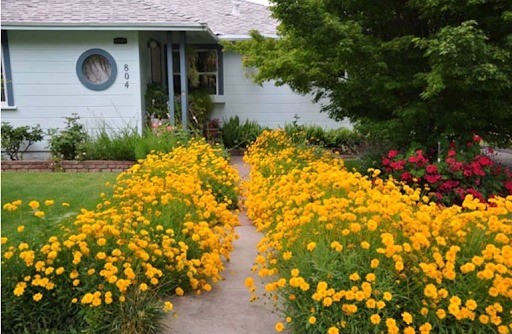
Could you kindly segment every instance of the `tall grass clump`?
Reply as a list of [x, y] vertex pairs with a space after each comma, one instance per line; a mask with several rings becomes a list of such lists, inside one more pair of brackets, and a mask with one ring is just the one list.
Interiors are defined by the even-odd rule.
[[22, 199], [3, 203], [3, 220], [6, 216], [18, 224], [17, 237], [2, 234], [2, 333], [74, 333], [158, 333], [164, 312], [172, 311], [173, 305], [163, 298], [172, 295], [181, 295], [189, 291], [199, 294], [212, 289], [212, 284], [221, 280], [225, 260], [229, 259], [236, 236], [234, 227], [238, 224], [236, 216], [229, 208], [236, 206], [238, 174], [223, 156], [221, 148], [214, 148], [201, 139], [192, 139], [187, 145], [176, 147], [167, 153], [152, 153], [128, 170], [120, 174], [111, 186], [112, 195], [101, 194], [101, 199], [94, 210], [82, 209], [79, 214], [63, 220], [59, 231], [40, 242], [31, 237], [32, 226], [24, 225], [24, 214], [34, 215], [43, 221], [51, 215], [52, 200], [42, 202]]
[[226, 148], [231, 149], [245, 148], [255, 141], [257, 137], [261, 134], [263, 130], [261, 126], [255, 121], [251, 121], [247, 120], [245, 122], [241, 122], [238, 116], [234, 116], [229, 118], [228, 120], [223, 120], [222, 126], [221, 130], [222, 142]]
[[86, 159], [93, 160], [105, 160], [134, 161], [136, 160], [135, 149], [136, 146], [142, 139], [136, 128], [112, 129], [105, 124], [104, 123], [86, 143]]
[[[468, 194], [460, 206], [444, 206], [434, 203], [418, 189], [400, 184], [392, 179], [381, 179], [379, 170], [372, 170], [368, 176], [348, 172], [339, 158], [313, 151], [310, 147], [297, 145], [282, 131], [266, 132], [249, 148], [245, 159], [252, 167], [247, 188], [246, 204], [249, 216], [265, 235], [258, 246], [259, 253], [253, 269], [259, 276], [272, 279], [264, 288], [271, 299], [276, 301], [284, 319], [275, 325], [278, 332], [287, 329], [294, 333], [447, 333], [510, 333], [512, 329], [512, 196], [492, 198], [485, 204]], [[254, 293], [255, 287], [253, 279], [246, 279], [246, 286]]]

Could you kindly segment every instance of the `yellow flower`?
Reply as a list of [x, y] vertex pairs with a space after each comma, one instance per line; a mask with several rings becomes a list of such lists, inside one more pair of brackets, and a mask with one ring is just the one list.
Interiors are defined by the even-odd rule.
[[44, 204], [47, 206], [53, 206], [55, 203], [55, 201], [53, 200], [45, 200]]
[[43, 296], [41, 293], [35, 293], [37, 294], [33, 295], [33, 300], [37, 302], [41, 300]]
[[310, 250], [310, 252], [314, 250], [316, 247], [317, 246], [315, 242], [311, 242], [309, 243], [308, 243], [307, 247], [306, 247], [309, 252]]
[[34, 216], [38, 217], [39, 218], [43, 218], [45, 216], [45, 212], [40, 210], [39, 210], [35, 212], [34, 211]]
[[446, 317], [446, 313], [444, 309], [438, 309], [436, 312], [437, 317], [440, 319], [444, 319]]
[[34, 200], [30, 201], [28, 205], [29, 205], [30, 208], [34, 210], [39, 208], [40, 207], [40, 203], [37, 201]]
[[27, 285], [25, 282], [18, 282], [13, 292], [15, 296], [20, 296], [24, 294], [25, 289]]
[[92, 303], [92, 302], [94, 298], [93, 294], [92, 293], [88, 293], [86, 294], [82, 297], [81, 302], [83, 304], [88, 304]]
[[69, 207], [70, 205], [70, 204], [66, 202], [62, 202], [61, 205], [65, 207]]
[[8, 239], [7, 237], [1, 237], [1, 244], [3, 245], [7, 243]]
[[349, 279], [353, 281], [357, 281], [360, 280], [360, 277], [358, 273], [352, 273], [349, 277]]
[[23, 232], [25, 227], [22, 225], [21, 225], [17, 227], [17, 232], [19, 232], [19, 233]]
[[377, 325], [375, 324], [379, 324], [381, 322], [381, 318], [379, 314], [373, 314], [370, 318], [371, 323]]
[[281, 332], [283, 331], [285, 327], [283, 323], [282, 322], [278, 322], [275, 324], [275, 328], [276, 332]]
[[329, 328], [327, 333], [330, 334], [339, 334], [339, 332], [338, 328], [334, 327], [331, 327]]
[[371, 268], [374, 269], [378, 267], [379, 265], [379, 260], [377, 259], [372, 259], [371, 262]]
[[181, 296], [184, 294], [184, 290], [182, 288], [178, 287], [175, 289], [175, 291], [176, 295]]
[[401, 314], [403, 321], [407, 324], [411, 324], [413, 320], [413, 319], [412, 315], [408, 312], [404, 312]]
[[146, 283], [143, 283], [139, 285], [139, 290], [141, 291], [145, 291], [149, 288], [148, 287]]
[[383, 295], [383, 299], [387, 301], [390, 301], [392, 298], [392, 294], [389, 292], [384, 292]]
[[173, 304], [171, 302], [167, 301], [164, 304], [163, 308], [164, 312], [168, 312], [172, 310], [173, 310]]
[[308, 320], [309, 324], [313, 324], [312, 325], [316, 323], [316, 318], [315, 316], [311, 316]]

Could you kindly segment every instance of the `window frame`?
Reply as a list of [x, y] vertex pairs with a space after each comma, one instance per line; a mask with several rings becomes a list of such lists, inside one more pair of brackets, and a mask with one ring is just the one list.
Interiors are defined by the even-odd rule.
[[[116, 80], [117, 76], [117, 65], [115, 60], [111, 54], [105, 50], [98, 48], [94, 48], [86, 51], [81, 54], [77, 61], [76, 66], [76, 73], [80, 82], [87, 88], [91, 90], [98, 91], [102, 91], [107, 89], [113, 85]], [[111, 75], [106, 81], [99, 84], [96, 84], [88, 80], [83, 72], [83, 66], [85, 61], [90, 57], [96, 55], [101, 56], [107, 59], [110, 64], [111, 68]]]
[[[217, 56], [216, 61], [217, 70], [213, 72], [198, 72], [198, 75], [215, 75], [216, 79], [216, 93], [210, 95], [215, 96], [224, 96], [223, 67], [223, 55], [221, 47], [219, 45], [201, 44], [191, 45], [194, 49], [193, 52], [207, 52], [216, 51]], [[173, 45], [173, 59], [179, 59], [179, 48]], [[173, 77], [177, 77], [179, 78], [181, 74], [180, 71], [175, 72], [173, 64]], [[173, 81], [176, 82], [176, 80]]]
[[7, 31], [3, 30], [1, 32], [1, 48], [2, 52], [1, 56], [2, 68], [2, 76], [4, 80], [2, 86], [3, 92], [4, 90], [5, 101], [1, 101], [1, 108], [15, 108], [14, 99], [12, 79], [11, 62], [8, 41]]

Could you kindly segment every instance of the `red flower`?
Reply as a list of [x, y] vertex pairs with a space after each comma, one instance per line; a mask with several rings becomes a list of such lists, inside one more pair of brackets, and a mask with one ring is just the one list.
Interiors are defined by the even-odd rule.
[[405, 165], [405, 161], [403, 160], [398, 160], [400, 161], [392, 162], [389, 166], [395, 170], [401, 170], [403, 169]]
[[434, 174], [438, 172], [437, 166], [432, 164], [430, 166], [429, 164], [426, 168], [427, 173]]
[[400, 177], [402, 181], [408, 182], [408, 181], [412, 180], [412, 175], [408, 172], [403, 172]]
[[442, 178], [442, 176], [438, 174], [436, 175], [427, 175], [424, 177], [427, 182], [431, 184], [440, 181]]
[[390, 164], [390, 160], [388, 158], [384, 158], [382, 161], [382, 165], [384, 166], [388, 166]]
[[449, 150], [447, 154], [448, 157], [454, 157], [456, 155], [456, 151], [454, 150]]
[[399, 152], [396, 150], [390, 150], [388, 153], [388, 158], [392, 159], [396, 157], [397, 156]]

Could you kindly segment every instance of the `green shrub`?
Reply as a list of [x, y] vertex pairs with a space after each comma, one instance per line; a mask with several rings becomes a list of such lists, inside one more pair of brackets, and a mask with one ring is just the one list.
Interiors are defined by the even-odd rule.
[[85, 144], [88, 137], [84, 125], [77, 122], [81, 118], [76, 114], [72, 114], [72, 117], [65, 117], [66, 128], [60, 131], [57, 129], [50, 129], [48, 133], [50, 136], [49, 145], [50, 143], [50, 150], [53, 156], [57, 158], [61, 158], [67, 160], [82, 159], [85, 153]]
[[[15, 128], [7, 122], [2, 122], [1, 129], [2, 148], [4, 149], [9, 156], [11, 160], [18, 160], [23, 159], [23, 153], [25, 153], [32, 144], [43, 139], [43, 132], [39, 125], [33, 127], [29, 126], [24, 126]], [[22, 151], [21, 149], [22, 145], [26, 145]]]
[[222, 130], [221, 128], [222, 141], [225, 147], [229, 149], [238, 148], [245, 148], [251, 144], [263, 131], [262, 127], [256, 122], [247, 120], [242, 124], [238, 116], [235, 116], [223, 121]]

